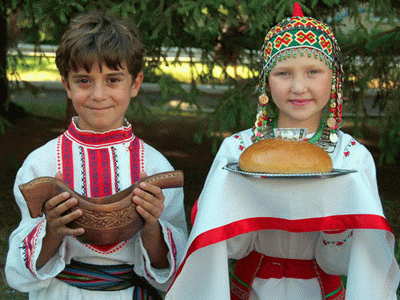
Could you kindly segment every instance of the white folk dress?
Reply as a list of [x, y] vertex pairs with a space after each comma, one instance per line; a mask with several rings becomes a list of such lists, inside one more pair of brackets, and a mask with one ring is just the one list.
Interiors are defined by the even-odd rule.
[[29, 299], [71, 299], [75, 300], [86, 299], [106, 300], [115, 299], [132, 299], [133, 287], [119, 291], [91, 291], [73, 287], [55, 278], [72, 259], [84, 263], [105, 265], [134, 264], [134, 271], [140, 276], [145, 277], [156, 289], [167, 290], [177, 270], [178, 264], [182, 259], [187, 239], [187, 230], [183, 202], [183, 188], [178, 188], [162, 190], [165, 196], [165, 208], [160, 220], [165, 241], [169, 247], [168, 259], [171, 266], [167, 269], [156, 269], [151, 266], [149, 257], [142, 243], [140, 232], [130, 239], [113, 245], [96, 245], [84, 244], [71, 236], [65, 237], [56, 254], [40, 270], [36, 269], [36, 262], [42, 246], [42, 242], [46, 229], [45, 217], [31, 218], [25, 201], [17, 186], [40, 176], [54, 176], [57, 171], [62, 171], [64, 180], [76, 191], [88, 197], [99, 197], [113, 194], [128, 187], [138, 179], [139, 171], [146, 171], [148, 176], [161, 172], [170, 171], [174, 169], [164, 156], [152, 147], [133, 135], [130, 123], [116, 130], [100, 134], [79, 130], [73, 121], [68, 130], [60, 136], [34, 151], [29, 155], [18, 172], [15, 183], [14, 194], [22, 215], [22, 219], [17, 229], [11, 234], [5, 270], [8, 283], [12, 287], [23, 292], [29, 292]]
[[[377, 188], [374, 161], [368, 150], [349, 135], [339, 131], [339, 142], [331, 155], [335, 169], [356, 169], [357, 173], [329, 178], [290, 179], [284, 178], [253, 178], [222, 169], [228, 163], [237, 162], [242, 151], [251, 144], [251, 130], [249, 129], [225, 139], [214, 161], [199, 199], [197, 216], [190, 236], [185, 258], [175, 280], [166, 296], [167, 300], [192, 300], [209, 299], [230, 300], [230, 291], [228, 258], [241, 259], [254, 250], [271, 257], [307, 260], [314, 259], [327, 274], [347, 276], [346, 300], [375, 300], [396, 299], [395, 293], [399, 283], [399, 268], [394, 256], [394, 236], [384, 216]], [[254, 300], [322, 300], [318, 279], [283, 278], [255, 279], [248, 299]]]

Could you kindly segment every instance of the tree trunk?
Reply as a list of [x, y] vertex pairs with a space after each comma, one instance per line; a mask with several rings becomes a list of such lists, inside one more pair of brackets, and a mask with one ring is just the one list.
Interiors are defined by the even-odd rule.
[[6, 117], [6, 110], [9, 98], [9, 93], [7, 73], [7, 60], [8, 38], [8, 32], [6, 12], [6, 8], [4, 2], [0, 7], [0, 29], [2, 33], [0, 35], [0, 77], [0, 116]]

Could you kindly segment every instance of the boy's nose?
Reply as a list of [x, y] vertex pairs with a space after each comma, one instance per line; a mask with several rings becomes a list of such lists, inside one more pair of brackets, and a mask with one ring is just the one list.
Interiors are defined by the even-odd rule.
[[93, 85], [92, 92], [92, 99], [96, 101], [101, 101], [105, 99], [105, 94], [106, 96], [105, 90], [105, 86], [101, 83], [96, 83]]

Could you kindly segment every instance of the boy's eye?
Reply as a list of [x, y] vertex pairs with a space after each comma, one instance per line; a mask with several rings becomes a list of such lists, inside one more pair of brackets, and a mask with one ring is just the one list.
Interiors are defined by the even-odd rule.
[[90, 80], [86, 78], [77, 78], [75, 82], [80, 85], [82, 85], [90, 83]]
[[117, 83], [121, 81], [119, 78], [113, 77], [109, 79], [109, 82], [112, 83]]

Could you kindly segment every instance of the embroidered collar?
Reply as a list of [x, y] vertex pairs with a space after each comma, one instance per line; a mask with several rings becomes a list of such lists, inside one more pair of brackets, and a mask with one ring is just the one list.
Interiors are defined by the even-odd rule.
[[103, 133], [99, 133], [90, 131], [81, 130], [77, 127], [76, 122], [76, 117], [74, 117], [66, 132], [64, 134], [69, 138], [74, 141], [83, 145], [91, 146], [96, 147], [103, 146], [107, 146], [132, 141], [135, 137], [133, 134], [131, 125], [126, 119], [125, 122], [126, 125], [117, 129], [108, 131]]

